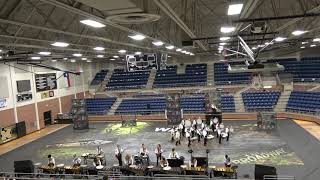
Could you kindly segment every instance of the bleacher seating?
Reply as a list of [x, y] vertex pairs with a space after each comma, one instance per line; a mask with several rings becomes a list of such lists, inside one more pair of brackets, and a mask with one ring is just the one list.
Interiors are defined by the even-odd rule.
[[101, 83], [105, 78], [106, 74], [107, 76], [108, 70], [101, 70], [100, 72], [96, 73], [95, 77], [94, 78], [91, 82], [91, 85], [97, 85]]
[[301, 61], [297, 61], [297, 59], [293, 58], [273, 60], [269, 60], [269, 62], [277, 62], [285, 67], [285, 71], [283, 72], [290, 73], [293, 75], [293, 81], [296, 82], [319, 82], [320, 80], [320, 57], [305, 57], [307, 58], [302, 58]]
[[251, 73], [228, 73], [228, 64], [222, 63], [215, 63], [214, 66], [214, 80], [216, 85], [226, 85], [243, 84], [247, 84], [251, 83]]
[[232, 96], [221, 96], [221, 111], [224, 112], [235, 112], [235, 104], [234, 97]]
[[320, 112], [320, 100], [319, 102], [320, 96], [320, 92], [309, 92], [293, 91], [290, 96], [289, 99], [286, 109], [288, 111], [298, 112], [309, 113], [315, 113]]
[[182, 108], [184, 113], [205, 113], [205, 96], [185, 96], [180, 98], [180, 102], [181, 108]]
[[185, 73], [183, 74], [177, 74], [177, 66], [168, 66], [166, 70], [158, 70], [155, 78], [153, 87], [159, 88], [172, 87], [194, 86], [205, 86], [207, 82], [207, 64], [188, 64], [190, 65], [186, 65]]
[[242, 96], [244, 104], [246, 111], [272, 111], [277, 103], [278, 100], [281, 93], [277, 91], [271, 92], [266, 92], [268, 91], [264, 92], [248, 92], [242, 93]]
[[123, 70], [115, 69], [106, 87], [107, 90], [120, 90], [131, 89], [142, 88], [146, 86], [150, 73], [149, 71], [130, 72], [126, 72]]
[[114, 97], [111, 97], [113, 98], [104, 98], [86, 99], [86, 101], [87, 113], [91, 115], [103, 115], [107, 113], [116, 100], [118, 98]]
[[161, 98], [153, 97], [151, 98], [137, 98], [123, 99], [121, 103], [118, 107], [116, 111], [116, 114], [149, 114], [160, 113], [164, 113], [166, 108], [166, 98]]

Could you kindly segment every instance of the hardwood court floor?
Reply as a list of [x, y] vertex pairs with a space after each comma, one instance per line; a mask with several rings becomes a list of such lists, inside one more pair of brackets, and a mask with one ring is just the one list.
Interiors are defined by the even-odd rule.
[[17, 139], [4, 144], [0, 145], [0, 155], [2, 155], [6, 153], [16, 149], [22, 146], [38, 139], [42, 137], [46, 136], [63, 128], [69, 126], [69, 124], [54, 124], [56, 125], [51, 125], [45, 128], [38, 131], [36, 131], [23, 137]]
[[294, 120], [296, 124], [297, 123], [299, 125], [312, 135], [319, 140], [320, 140], [320, 125], [317, 124], [317, 123], [306, 121], [298, 120]]

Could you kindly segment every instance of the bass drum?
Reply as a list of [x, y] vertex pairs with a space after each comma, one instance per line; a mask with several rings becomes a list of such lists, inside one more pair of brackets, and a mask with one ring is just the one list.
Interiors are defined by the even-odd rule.
[[190, 128], [192, 124], [191, 120], [185, 120], [185, 126], [186, 128]]

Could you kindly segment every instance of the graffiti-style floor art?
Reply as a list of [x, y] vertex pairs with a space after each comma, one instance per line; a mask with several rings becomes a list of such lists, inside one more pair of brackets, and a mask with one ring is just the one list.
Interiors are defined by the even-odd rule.
[[224, 124], [233, 126], [234, 132], [231, 136], [229, 142], [223, 141], [221, 145], [216, 138], [209, 141], [207, 146], [203, 146], [203, 141], [199, 142], [193, 142], [190, 148], [188, 148], [186, 139], [182, 140], [181, 145], [177, 146], [170, 141], [170, 133], [164, 132], [155, 132], [156, 127], [166, 127], [166, 123], [138, 122], [136, 127], [121, 127], [121, 123], [91, 123], [89, 131], [83, 132], [74, 132], [71, 126], [65, 128], [54, 133], [1, 156], [0, 157], [0, 162], [8, 162], [0, 165], [1, 171], [8, 171], [13, 170], [13, 160], [19, 160], [30, 159], [34, 162], [39, 162], [46, 163], [48, 154], [54, 155], [56, 163], [71, 164], [73, 154], [80, 155], [84, 153], [95, 153], [98, 144], [106, 154], [106, 163], [111, 165], [117, 163], [114, 153], [115, 144], [120, 144], [124, 150], [124, 154], [128, 154], [132, 155], [137, 154], [142, 143], [146, 144], [150, 154], [150, 159], [153, 164], [156, 160], [154, 152], [157, 143], [162, 144], [165, 152], [162, 154], [167, 158], [173, 146], [176, 149], [180, 156], [184, 156], [186, 160], [190, 160], [190, 153], [187, 152], [191, 148], [194, 151], [193, 156], [206, 156], [206, 150], [209, 150], [209, 163], [214, 164], [222, 164], [224, 161], [224, 155], [228, 154], [234, 163], [244, 167], [248, 166], [252, 167], [255, 164], [259, 164], [275, 166], [299, 166], [304, 167], [304, 162], [290, 147], [281, 137], [278, 131], [268, 132], [256, 130], [255, 121], [229, 121]]

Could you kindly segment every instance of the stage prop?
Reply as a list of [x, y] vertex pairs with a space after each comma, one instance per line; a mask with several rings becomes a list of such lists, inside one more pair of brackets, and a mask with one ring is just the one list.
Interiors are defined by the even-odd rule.
[[133, 116], [126, 116], [126, 119], [123, 118], [123, 116], [121, 116], [122, 121], [121, 119], [122, 124], [121, 122], [122, 127], [132, 127], [137, 126], [137, 121], [136, 114]]
[[275, 179], [278, 179], [276, 178], [277, 172], [277, 171], [275, 167], [262, 165], [256, 164], [255, 165], [255, 180], [264, 180], [264, 176], [274, 176]]
[[276, 119], [276, 113], [274, 112], [259, 112], [257, 116], [257, 125], [258, 129], [263, 130], [272, 130], [276, 129], [277, 122]]
[[180, 123], [182, 119], [182, 114], [180, 100], [180, 94], [168, 94], [167, 99], [167, 107], [166, 116], [168, 124], [169, 125], [176, 125]]
[[72, 109], [71, 113], [73, 114], [73, 122], [74, 124], [73, 129], [78, 130], [80, 130], [89, 129], [89, 125], [88, 116], [86, 109], [86, 104], [85, 99], [73, 99], [72, 102]]
[[30, 160], [26, 160], [22, 161], [14, 161], [14, 172], [17, 173], [34, 173], [34, 166], [32, 161]]

